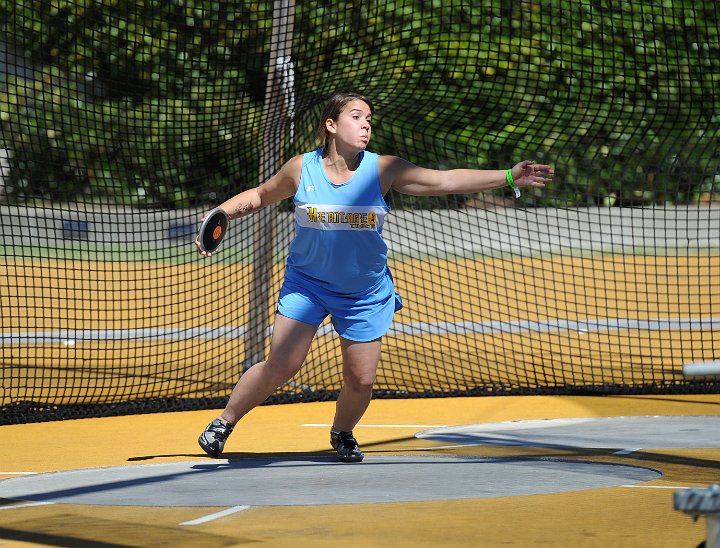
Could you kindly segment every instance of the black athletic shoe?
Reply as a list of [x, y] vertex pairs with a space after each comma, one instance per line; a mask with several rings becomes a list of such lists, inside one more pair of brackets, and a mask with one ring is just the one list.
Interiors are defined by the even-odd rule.
[[215, 419], [205, 429], [198, 438], [198, 442], [201, 448], [209, 455], [217, 459], [222, 452], [226, 441], [233, 430], [233, 425], [224, 422], [219, 419]]
[[360, 449], [357, 441], [351, 432], [339, 432], [331, 431], [330, 436], [331, 445], [337, 451], [338, 459], [342, 462], [360, 462], [364, 459], [364, 454]]

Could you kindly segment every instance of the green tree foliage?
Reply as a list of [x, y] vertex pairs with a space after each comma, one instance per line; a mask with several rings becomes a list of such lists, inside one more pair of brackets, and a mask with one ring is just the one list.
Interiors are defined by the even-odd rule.
[[[542, 1], [398, 0], [339, 3], [297, 0], [293, 48], [297, 101], [294, 138], [286, 153], [301, 152], [313, 143], [312, 132], [322, 100], [335, 89], [359, 89], [377, 101], [374, 149], [403, 155], [424, 166], [505, 167], [526, 156], [555, 164], [558, 172], [551, 190], [523, 196], [527, 204], [567, 206], [660, 204], [714, 199], [720, 186], [716, 181], [719, 145], [717, 84], [720, 80], [720, 26], [715, 2], [666, 0], [554, 0]], [[0, 22], [11, 48], [34, 65], [36, 77], [8, 76], [0, 88], [1, 143], [15, 152], [12, 192], [16, 198], [72, 199], [82, 194], [130, 203], [179, 207], [221, 197], [258, 183], [257, 148], [262, 145], [261, 116], [272, 23], [272, 2], [227, 2], [196, 0], [126, 2], [0, 0]]]
[[237, 155], [256, 137], [247, 129], [255, 127], [261, 90], [251, 79], [262, 80], [263, 52], [252, 49], [267, 42], [266, 6], [255, 2], [257, 13], [246, 7], [242, 19], [224, 2], [149, 1], [145, 2], [36, 1], [0, 2], [0, 19], [13, 48], [36, 67], [34, 79], [9, 77], [0, 96], [3, 144], [13, 150], [18, 168], [14, 182], [17, 197], [39, 196], [50, 199], [71, 199], [83, 194], [137, 204], [186, 206], [209, 189], [222, 193], [236, 177], [252, 175], [254, 161]]
[[[550, 205], [571, 206], [579, 204], [624, 205], [682, 202], [692, 199], [698, 184], [708, 189], [718, 163], [718, 97], [716, 89], [720, 72], [720, 27], [715, 2], [653, 0], [618, 2], [580, 0], [469, 2], [418, 1], [411, 3], [400, 1], [380, 2], [375, 10], [358, 7], [353, 16], [342, 18], [345, 5], [329, 6], [322, 2], [303, 2], [302, 32], [318, 62], [307, 63], [308, 80], [321, 82], [326, 79], [348, 81], [381, 100], [376, 147], [384, 152], [398, 152], [427, 165], [505, 167], [526, 156], [555, 164], [559, 170], [552, 188], [526, 200]], [[313, 33], [315, 15], [323, 11], [327, 25]]]

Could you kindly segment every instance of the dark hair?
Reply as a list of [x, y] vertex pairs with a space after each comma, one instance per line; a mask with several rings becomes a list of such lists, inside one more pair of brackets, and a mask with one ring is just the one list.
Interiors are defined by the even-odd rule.
[[326, 122], [328, 119], [337, 120], [339, 116], [347, 104], [354, 100], [360, 100], [364, 102], [369, 106], [371, 114], [374, 112], [374, 105], [368, 98], [361, 94], [353, 92], [337, 92], [330, 97], [322, 113], [318, 129], [321, 145], [324, 149], [327, 143], [327, 137]]

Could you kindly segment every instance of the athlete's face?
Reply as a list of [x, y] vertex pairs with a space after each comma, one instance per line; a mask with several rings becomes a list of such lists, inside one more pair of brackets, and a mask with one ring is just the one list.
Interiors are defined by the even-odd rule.
[[369, 142], [371, 135], [371, 131], [372, 113], [370, 108], [364, 101], [358, 100], [353, 100], [348, 103], [342, 111], [336, 120], [327, 120], [327, 127], [328, 131], [333, 134], [337, 140], [348, 146], [362, 150], [366, 148]]

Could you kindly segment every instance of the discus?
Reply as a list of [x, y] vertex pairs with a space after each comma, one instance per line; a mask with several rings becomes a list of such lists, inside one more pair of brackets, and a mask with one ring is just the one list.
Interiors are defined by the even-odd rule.
[[208, 213], [201, 225], [197, 237], [197, 239], [201, 250], [208, 253], [214, 252], [219, 246], [227, 230], [229, 218], [226, 212], [220, 208], [216, 208]]

